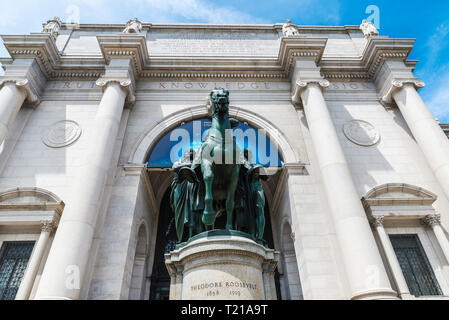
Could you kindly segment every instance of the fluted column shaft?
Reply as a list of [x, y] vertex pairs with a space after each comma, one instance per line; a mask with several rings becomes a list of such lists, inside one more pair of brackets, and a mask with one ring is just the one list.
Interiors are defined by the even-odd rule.
[[32, 255], [26, 269], [25, 273], [23, 277], [18, 291], [16, 295], [15, 300], [25, 300], [29, 299], [30, 294], [34, 284], [36, 276], [44, 254], [47, 248], [50, 235], [54, 228], [54, 224], [50, 221], [46, 221], [41, 223], [41, 232], [38, 240], [35, 245]]
[[127, 95], [126, 91], [118, 81], [111, 81], [106, 84], [103, 96], [98, 109], [95, 122], [95, 129], [92, 134], [88, 148], [86, 162], [81, 169], [79, 175], [75, 181], [72, 193], [73, 197], [66, 206], [53, 242], [36, 295], [36, 299], [79, 299], [80, 287], [85, 276], [89, 254], [93, 238], [102, 195], [106, 181], [108, 171], [113, 154], [125, 101]]
[[393, 84], [397, 86], [392, 95], [393, 98], [400, 110], [406, 122], [429, 164], [447, 197], [449, 200], [449, 140], [440, 127], [434, 117], [421, 98], [415, 87], [416, 85], [423, 86], [420, 82], [414, 81], [402, 83], [399, 81]]
[[327, 81], [319, 82], [299, 82], [297, 86], [302, 88], [300, 94], [317, 160], [321, 172], [323, 183], [336, 231], [338, 242], [342, 252], [345, 267], [350, 287], [352, 299], [374, 299], [393, 298], [397, 295], [391, 288], [386, 271], [381, 258], [359, 197], [357, 192], [329, 112], [320, 85], [328, 85]]

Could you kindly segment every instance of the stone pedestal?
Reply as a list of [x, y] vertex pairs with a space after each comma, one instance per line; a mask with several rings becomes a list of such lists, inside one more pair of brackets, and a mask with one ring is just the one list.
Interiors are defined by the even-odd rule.
[[274, 278], [274, 271], [278, 262], [279, 253], [266, 248], [247, 238], [243, 232], [210, 231], [201, 234], [191, 239], [188, 243], [165, 255], [166, 263], [171, 279], [170, 294], [170, 300], [271, 300], [276, 299], [276, 292]]

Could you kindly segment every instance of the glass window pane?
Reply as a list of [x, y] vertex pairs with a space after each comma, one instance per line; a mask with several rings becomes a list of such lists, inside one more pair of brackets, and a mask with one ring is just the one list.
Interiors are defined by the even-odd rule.
[[0, 300], [14, 300], [19, 287], [34, 245], [34, 242], [5, 242], [0, 251]]
[[390, 235], [390, 239], [410, 291], [414, 296], [423, 296], [442, 295], [442, 292], [436, 279], [435, 275], [417, 235], [413, 234], [414, 235]]

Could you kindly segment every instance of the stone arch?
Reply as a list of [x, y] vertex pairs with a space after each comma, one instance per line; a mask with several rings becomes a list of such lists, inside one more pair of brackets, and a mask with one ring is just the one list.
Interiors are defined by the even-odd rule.
[[63, 203], [59, 197], [53, 193], [47, 190], [41, 188], [35, 187], [19, 187], [10, 189], [0, 192], [0, 203], [55, 203], [59, 204]]
[[374, 188], [367, 192], [366, 196], [361, 200], [365, 202], [370, 202], [372, 205], [375, 202], [379, 203], [387, 201], [398, 204], [405, 201], [409, 201], [413, 202], [420, 201], [431, 204], [437, 200], [437, 195], [423, 188], [403, 183], [391, 183], [378, 186]]
[[140, 300], [144, 299], [145, 289], [146, 276], [147, 264], [147, 258], [149, 243], [149, 236], [147, 224], [142, 220], [138, 225], [136, 236], [136, 247], [134, 257], [129, 294], [129, 300]]
[[[55, 194], [47, 190], [36, 187], [17, 187], [0, 192], [0, 210], [7, 211], [11, 212], [8, 216], [9, 224], [20, 226], [22, 221], [26, 219], [28, 224], [36, 227], [40, 226], [40, 222], [46, 220], [53, 222], [55, 226], [57, 226], [65, 206], [65, 203]], [[37, 210], [41, 211], [43, 214], [41, 217], [31, 213]]]
[[[207, 106], [196, 106], [176, 112], [168, 116], [161, 120], [153, 126], [146, 132], [142, 134], [134, 146], [127, 162], [131, 164], [144, 164], [147, 160], [154, 146], [165, 133], [184, 122], [192, 121], [199, 118], [208, 116], [208, 111]], [[244, 121], [256, 128], [260, 128], [265, 130], [269, 139], [278, 146], [277, 150], [286, 164], [300, 163], [299, 157], [290, 144], [287, 138], [280, 129], [276, 127], [273, 123], [257, 114], [241, 108], [230, 106], [229, 111], [230, 116], [239, 120]]]
[[[399, 218], [414, 218], [419, 219], [421, 214], [425, 211], [429, 213], [434, 211], [433, 203], [437, 200], [438, 196], [431, 192], [423, 188], [403, 183], [390, 183], [378, 186], [370, 190], [361, 200], [365, 210], [369, 218], [374, 214], [382, 214], [386, 219]], [[389, 209], [387, 209], [392, 207], [396, 208], [393, 211]]]

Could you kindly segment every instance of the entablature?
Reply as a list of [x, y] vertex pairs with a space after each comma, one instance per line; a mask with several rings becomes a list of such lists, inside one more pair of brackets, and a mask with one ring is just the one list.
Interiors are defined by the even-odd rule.
[[[77, 25], [78, 30], [117, 31], [117, 34], [98, 34], [96, 38], [102, 53], [68, 55], [58, 50], [54, 37], [47, 33], [33, 33], [29, 35], [2, 35], [4, 44], [13, 59], [0, 59], [3, 64], [9, 64], [17, 58], [35, 58], [48, 80], [82, 79], [87, 80], [97, 79], [104, 74], [106, 66], [112, 58], [130, 58], [133, 62], [134, 72], [137, 79], [160, 79], [164, 78], [189, 79], [216, 79], [291, 80], [294, 62], [299, 59], [313, 59], [321, 71], [323, 77], [332, 81], [374, 81], [385, 60], [400, 60], [405, 62], [407, 66], [413, 69], [417, 61], [407, 61], [415, 40], [411, 39], [394, 39], [376, 36], [370, 37], [361, 56], [346, 57], [332, 56], [323, 56], [328, 40], [325, 36], [316, 37], [304, 36], [279, 37], [279, 52], [277, 57], [256, 56], [159, 56], [149, 56], [148, 30], [165, 29], [183, 29], [252, 30], [270, 30], [279, 33], [283, 24], [267, 25], [256, 25], [156, 24], [142, 23], [143, 32], [130, 34], [119, 33], [124, 25]], [[297, 27], [300, 32], [360, 32], [355, 26], [333, 27]], [[68, 24], [62, 23], [62, 29], [68, 28]]]

